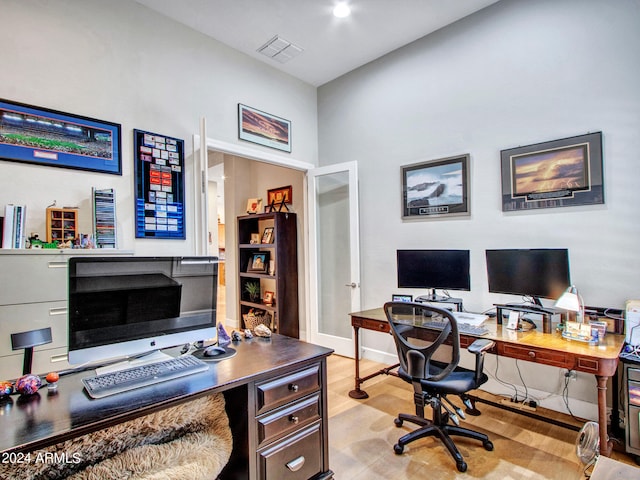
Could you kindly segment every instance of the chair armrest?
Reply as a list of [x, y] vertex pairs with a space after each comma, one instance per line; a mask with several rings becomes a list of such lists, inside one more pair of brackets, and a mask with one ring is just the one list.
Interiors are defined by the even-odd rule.
[[493, 341], [488, 339], [477, 339], [466, 348], [471, 353], [475, 354], [475, 377], [476, 389], [482, 382], [482, 374], [484, 366], [484, 354], [496, 344]]
[[496, 344], [492, 340], [484, 339], [477, 339], [467, 347], [468, 351], [474, 354], [478, 354], [483, 353], [491, 348]]

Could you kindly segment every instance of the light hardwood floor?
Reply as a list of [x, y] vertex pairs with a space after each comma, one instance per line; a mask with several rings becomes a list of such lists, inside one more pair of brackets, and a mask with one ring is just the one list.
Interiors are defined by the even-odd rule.
[[[403, 455], [396, 455], [392, 449], [399, 436], [416, 427], [407, 423], [401, 428], [395, 427], [393, 420], [399, 412], [414, 413], [411, 387], [396, 377], [382, 375], [365, 382], [362, 387], [369, 395], [368, 399], [356, 400], [349, 397], [348, 392], [354, 388], [354, 359], [332, 355], [328, 360], [329, 454], [331, 468], [337, 480], [442, 479], [547, 479], [584, 480], [583, 468], [574, 451], [577, 432], [480, 403], [478, 407], [483, 413], [477, 417], [468, 416], [463, 424], [488, 434], [495, 447], [491, 452], [486, 451], [478, 441], [458, 438], [453, 439], [468, 464], [468, 471], [461, 474], [446, 449], [438, 439], [425, 438], [407, 446]], [[364, 359], [361, 364], [362, 377], [385, 366]], [[636, 465], [632, 457], [617, 451], [611, 457], [627, 464]], [[567, 423], [575, 422], [568, 415], [546, 412], [550, 415], [558, 415]]]

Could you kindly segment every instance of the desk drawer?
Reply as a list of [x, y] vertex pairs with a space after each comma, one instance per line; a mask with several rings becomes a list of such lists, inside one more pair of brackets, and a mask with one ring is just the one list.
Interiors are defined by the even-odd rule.
[[360, 318], [352, 318], [352, 326], [355, 326], [371, 330], [385, 332], [385, 333], [391, 331], [388, 322], [384, 321], [371, 320]]
[[312, 367], [266, 382], [257, 385], [257, 409], [258, 413], [262, 413], [266, 411], [305, 396], [319, 390], [321, 385], [320, 368], [319, 364]]
[[291, 480], [308, 479], [322, 472], [322, 446], [321, 423], [317, 422], [309, 427], [285, 439], [273, 446], [260, 452], [259, 451], [260, 480]]
[[321, 407], [320, 398], [317, 394], [307, 398], [303, 399], [295, 403], [269, 413], [257, 419], [258, 425], [259, 441], [260, 445], [269, 442], [278, 437], [289, 433], [313, 421], [320, 419], [321, 415]]
[[498, 354], [503, 356], [535, 362], [558, 367], [572, 368], [571, 359], [565, 352], [540, 349], [533, 347], [521, 346], [510, 344], [500, 344], [498, 347]]

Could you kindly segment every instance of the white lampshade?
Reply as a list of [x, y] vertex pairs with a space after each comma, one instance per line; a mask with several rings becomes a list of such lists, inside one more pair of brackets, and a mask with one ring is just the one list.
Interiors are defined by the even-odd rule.
[[555, 303], [555, 307], [558, 308], [571, 311], [578, 312], [580, 311], [580, 302], [578, 292], [576, 287], [572, 285], [561, 295]]

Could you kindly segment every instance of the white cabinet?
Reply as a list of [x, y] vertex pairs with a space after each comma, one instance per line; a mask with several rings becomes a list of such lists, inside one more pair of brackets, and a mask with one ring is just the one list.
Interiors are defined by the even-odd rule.
[[68, 317], [68, 295], [67, 291], [68, 261], [72, 256], [83, 256], [122, 255], [127, 253], [122, 251], [84, 250], [55, 250], [51, 251], [25, 250], [21, 252], [2, 250], [0, 254], [0, 381], [19, 377], [22, 373], [24, 350], [12, 351], [10, 334], [51, 327], [52, 342], [34, 348], [32, 373], [41, 374], [70, 368], [67, 361], [68, 331], [67, 327]]

